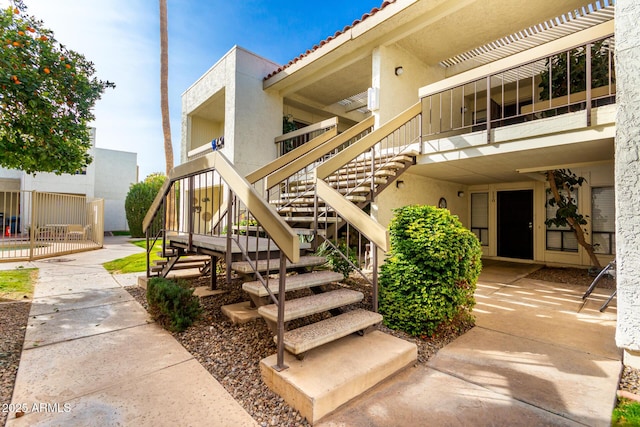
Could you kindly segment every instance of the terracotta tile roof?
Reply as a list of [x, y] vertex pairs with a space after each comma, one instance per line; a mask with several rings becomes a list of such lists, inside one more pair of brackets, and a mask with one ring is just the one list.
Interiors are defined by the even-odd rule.
[[301, 54], [287, 63], [287, 64], [268, 74], [264, 79], [265, 80], [269, 79], [310, 54], [333, 40], [339, 36], [380, 11], [389, 5], [395, 3], [397, 0], [387, 0], [382, 3], [380, 7], [373, 8], [370, 12], [364, 14], [360, 19], [356, 19], [351, 25], [347, 25], [341, 30], [336, 31], [333, 35], [328, 37], [312, 47], [312, 48]]

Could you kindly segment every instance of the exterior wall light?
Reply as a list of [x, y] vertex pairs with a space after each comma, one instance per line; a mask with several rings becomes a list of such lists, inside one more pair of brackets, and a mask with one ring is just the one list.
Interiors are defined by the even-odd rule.
[[404, 181], [400, 180], [396, 181], [396, 188], [400, 189], [404, 188], [405, 184]]
[[397, 66], [399, 67], [395, 67], [395, 75], [398, 76], [402, 75], [404, 71], [402, 66]]
[[464, 191], [458, 191], [457, 194], [458, 197], [460, 198], [464, 197], [465, 194]]

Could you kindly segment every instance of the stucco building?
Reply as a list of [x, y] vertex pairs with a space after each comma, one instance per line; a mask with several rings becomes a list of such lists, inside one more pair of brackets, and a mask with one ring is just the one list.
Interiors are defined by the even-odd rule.
[[[93, 158], [93, 162], [82, 172], [74, 175], [67, 174], [57, 175], [53, 173], [38, 173], [31, 175], [19, 170], [12, 170], [0, 168], [0, 192], [33, 191], [68, 194], [84, 196], [89, 199], [104, 199], [104, 231], [128, 230], [128, 225], [125, 214], [124, 201], [131, 185], [138, 181], [137, 153], [98, 148], [95, 145], [96, 130], [91, 128], [91, 136], [92, 146], [89, 152]], [[17, 207], [7, 208], [7, 215], [18, 216]]]
[[640, 6], [629, 0], [592, 2], [585, 0], [528, 2], [505, 0], [459, 2], [416, 0], [388, 1], [283, 66], [235, 46], [182, 95], [182, 163], [215, 149], [221, 151], [245, 177], [288, 151], [283, 134], [283, 118], [315, 132], [332, 127], [339, 134], [371, 121], [371, 130], [392, 126], [389, 138], [401, 139], [413, 161], [393, 181], [375, 194], [368, 212], [384, 227], [390, 222], [393, 208], [414, 203], [445, 206], [479, 237], [486, 258], [588, 267], [593, 264], [570, 230], [544, 224], [556, 212], [548, 203], [548, 170], [568, 169], [587, 180], [572, 195], [581, 213], [589, 217], [585, 232], [602, 265], [617, 257], [619, 327], [616, 341], [631, 354], [640, 350], [640, 224], [637, 213], [640, 203], [637, 124], [640, 95], [637, 82]]

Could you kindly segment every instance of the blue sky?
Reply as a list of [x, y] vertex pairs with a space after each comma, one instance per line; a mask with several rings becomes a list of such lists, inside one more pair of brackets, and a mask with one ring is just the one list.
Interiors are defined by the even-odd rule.
[[[96, 146], [102, 148], [137, 152], [140, 180], [152, 172], [164, 172], [164, 157], [159, 97], [159, 8], [157, 0], [25, 0], [29, 13], [44, 21], [44, 26], [53, 30], [58, 41], [95, 62], [98, 78], [116, 82], [116, 89], [107, 91], [96, 105]], [[179, 150], [181, 138], [181, 94], [231, 48], [236, 44], [280, 64], [284, 64], [381, 4], [383, 0], [300, 0], [296, 1], [272, 0], [168, 0], [169, 32], [169, 97], [175, 164], [179, 163]], [[0, 5], [5, 6], [9, 0], [0, 0]]]

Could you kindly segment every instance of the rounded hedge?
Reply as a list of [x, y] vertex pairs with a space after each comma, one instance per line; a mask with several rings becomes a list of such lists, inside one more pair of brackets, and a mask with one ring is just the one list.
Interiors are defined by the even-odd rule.
[[474, 293], [481, 268], [481, 246], [476, 236], [462, 225], [458, 218], [447, 210], [425, 205], [411, 205], [394, 210], [395, 215], [390, 224], [391, 251], [388, 258], [382, 266], [379, 281], [379, 311], [384, 317], [385, 324], [390, 328], [403, 330], [412, 335], [432, 335], [443, 322], [449, 322], [461, 316], [469, 316], [475, 302]]
[[142, 229], [142, 225], [144, 218], [165, 181], [166, 177], [162, 174], [156, 173], [146, 177], [144, 181], [136, 183], [131, 185], [125, 200], [125, 211], [130, 233], [132, 237], [146, 237]]

